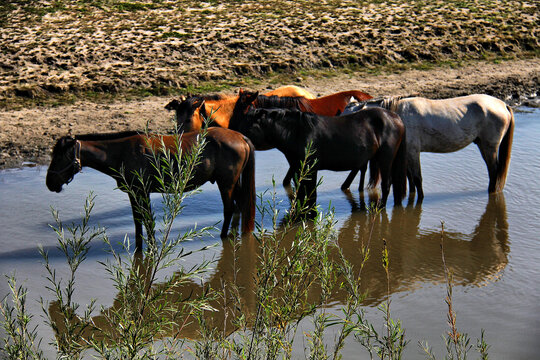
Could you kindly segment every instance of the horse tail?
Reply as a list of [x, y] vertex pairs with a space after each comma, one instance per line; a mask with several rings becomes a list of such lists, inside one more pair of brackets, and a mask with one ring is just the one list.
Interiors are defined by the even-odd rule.
[[403, 127], [404, 132], [399, 146], [396, 154], [393, 160], [392, 165], [392, 183], [394, 199], [394, 204], [400, 204], [406, 194], [407, 180], [407, 165], [406, 158], [407, 160], [406, 145], [405, 128]]
[[256, 202], [255, 179], [255, 148], [251, 141], [246, 136], [244, 138], [249, 147], [249, 151], [246, 163], [242, 172], [241, 185], [242, 211], [242, 232], [244, 234], [253, 232], [255, 225], [255, 210]]
[[510, 121], [508, 127], [504, 136], [499, 146], [497, 166], [496, 191], [500, 191], [504, 188], [510, 162], [511, 154], [511, 150], [513, 139], [514, 125], [515, 123], [513, 110], [507, 105], [506, 107], [510, 114]]
[[369, 163], [370, 177], [368, 185], [368, 188], [372, 189], [376, 187], [380, 181], [381, 177], [379, 164], [376, 159], [375, 157], [371, 159]]

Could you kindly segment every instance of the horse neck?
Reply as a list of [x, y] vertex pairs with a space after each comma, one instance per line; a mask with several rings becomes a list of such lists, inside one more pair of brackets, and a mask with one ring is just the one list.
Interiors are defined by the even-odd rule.
[[88, 140], [79, 140], [81, 147], [80, 154], [81, 166], [87, 166], [111, 176], [117, 175], [123, 164], [121, 157], [112, 155], [115, 154], [119, 154], [123, 155], [128, 154], [128, 149], [126, 148], [126, 144], [117, 140], [98, 140], [94, 141]]
[[[205, 100], [205, 109], [208, 117], [213, 118], [213, 125], [228, 128], [233, 112], [238, 96], [234, 96], [223, 99], [217, 100]], [[205, 119], [201, 119], [202, 122]]]
[[343, 111], [348, 104], [351, 97], [356, 95], [357, 91], [345, 91], [310, 100], [310, 103], [312, 107], [312, 112], [320, 115], [329, 116], [335, 116]]
[[301, 149], [303, 155], [305, 148], [306, 144], [305, 140], [300, 143], [298, 138], [294, 136], [294, 132], [288, 129], [287, 130], [287, 126], [283, 126], [280, 121], [274, 122], [274, 130], [272, 136], [274, 140], [275, 147], [281, 152], [287, 156], [288, 154], [295, 155], [302, 155], [300, 154], [296, 154], [297, 150]]

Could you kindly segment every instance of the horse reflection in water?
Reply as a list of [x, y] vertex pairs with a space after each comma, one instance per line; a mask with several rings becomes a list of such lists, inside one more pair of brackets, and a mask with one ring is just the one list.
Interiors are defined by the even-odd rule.
[[[383, 237], [387, 241], [390, 263], [390, 288], [392, 292], [409, 291], [419, 287], [423, 283], [445, 283], [445, 275], [441, 257], [441, 229], [420, 229], [422, 210], [421, 205], [414, 206], [410, 204], [405, 208], [393, 207], [390, 220], [385, 211], [374, 217], [364, 211], [353, 212], [340, 229], [338, 244], [349, 262], [357, 263], [360, 256], [360, 245], [368, 243], [371, 225], [373, 224], [373, 233], [370, 245], [370, 254], [380, 254], [383, 249]], [[508, 262], [508, 224], [504, 194], [490, 194], [485, 211], [471, 235], [445, 229], [443, 236], [445, 260], [448, 268], [452, 271], [454, 284], [465, 286], [474, 285], [478, 286], [499, 276]], [[380, 262], [379, 257], [375, 256], [366, 262], [362, 271], [362, 290], [369, 293], [364, 305], [377, 305], [387, 297], [386, 276]], [[348, 197], [353, 209], [363, 209], [367, 206], [361, 199], [357, 202]]]
[[[383, 247], [383, 237], [387, 242], [390, 264], [390, 289], [392, 293], [405, 291], [412, 292], [424, 283], [445, 284], [445, 275], [441, 257], [441, 229], [420, 229], [422, 210], [420, 205], [403, 207], [393, 207], [390, 219], [384, 210], [374, 217], [365, 211], [354, 211], [339, 230], [337, 244], [358, 275], [362, 258], [360, 251], [362, 244], [367, 245], [372, 227], [373, 233], [370, 242], [370, 253], [380, 254]], [[499, 277], [508, 262], [508, 224], [504, 194], [491, 194], [487, 205], [474, 230], [469, 234], [445, 230], [444, 235], [444, 254], [448, 268], [452, 271], [454, 284], [464, 286], [480, 286]], [[253, 319], [256, 306], [256, 297], [254, 293], [254, 276], [258, 265], [259, 243], [252, 238], [244, 238], [240, 244], [227, 241], [223, 242], [223, 250], [214, 273], [204, 285], [193, 281], [177, 287], [170, 300], [200, 296], [208, 288], [221, 289], [224, 283], [237, 283], [242, 309], [248, 320]], [[363, 305], [375, 306], [386, 300], [388, 295], [386, 275], [378, 256], [373, 256], [365, 263], [361, 276], [361, 291], [369, 293]], [[223, 298], [210, 304], [219, 311], [208, 313], [207, 324], [229, 335], [236, 330], [230, 320], [232, 316], [223, 309]], [[197, 338], [199, 334], [196, 320], [176, 319], [181, 326], [171, 327], [166, 335], [170, 336], [179, 332], [181, 338]], [[65, 328], [58, 312], [58, 303], [52, 303], [49, 308], [60, 331]], [[344, 303], [347, 294], [337, 289], [331, 303]], [[314, 286], [310, 291], [308, 301], [316, 303], [320, 297], [320, 290]], [[105, 313], [109, 313], [129, 304], [117, 299]], [[101, 314], [92, 318], [97, 327], [106, 326], [105, 315]], [[365, 209], [365, 203], [349, 198], [354, 209]], [[290, 246], [295, 234], [294, 229], [286, 235], [284, 246]], [[337, 251], [333, 250], [329, 256], [332, 261], [338, 261]], [[90, 336], [92, 332], [88, 331], [83, 336]]]

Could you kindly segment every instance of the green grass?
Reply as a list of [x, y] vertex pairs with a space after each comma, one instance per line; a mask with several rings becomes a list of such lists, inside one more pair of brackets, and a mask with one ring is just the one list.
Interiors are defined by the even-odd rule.
[[171, 32], [166, 32], [161, 35], [161, 37], [165, 39], [170, 38], [178, 38], [182, 39], [185, 38], [189, 38], [193, 36], [193, 34], [187, 33], [180, 33], [176, 31], [169, 31]]

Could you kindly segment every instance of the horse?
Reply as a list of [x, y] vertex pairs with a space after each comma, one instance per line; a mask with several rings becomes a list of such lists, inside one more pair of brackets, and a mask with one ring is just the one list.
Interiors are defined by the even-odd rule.
[[420, 161], [420, 152], [448, 153], [462, 149], [471, 143], [475, 143], [478, 147], [488, 170], [489, 179], [488, 192], [493, 193], [502, 191], [506, 181], [510, 161], [514, 127], [514, 115], [510, 106], [495, 97], [483, 94], [476, 94], [467, 96], [437, 100], [433, 100], [420, 97], [391, 97], [350, 104], [343, 113], [350, 113], [360, 109], [372, 107], [382, 107], [395, 112], [401, 117], [407, 129], [407, 156], [409, 184], [411, 195], [418, 191], [418, 201], [424, 198]]
[[[149, 193], [154, 192], [168, 192], [166, 186], [172, 182], [171, 176], [178, 176], [177, 155], [180, 148], [182, 159], [191, 152], [198, 140], [200, 132], [193, 132], [170, 136], [150, 134], [140, 134], [136, 132], [122, 132], [109, 134], [92, 134], [61, 137], [55, 144], [52, 153], [52, 159], [46, 175], [46, 185], [50, 191], [61, 192], [63, 184], [68, 184], [84, 166], [88, 166], [114, 178], [121, 190], [128, 193], [135, 225], [136, 252], [142, 252], [142, 227], [145, 211], [150, 211], [150, 202]], [[222, 239], [227, 236], [235, 204], [242, 210], [242, 233], [251, 233], [254, 228], [255, 206], [255, 166], [254, 147], [250, 140], [238, 132], [220, 128], [210, 128], [206, 134], [204, 147], [194, 168], [192, 176], [188, 181], [186, 190], [192, 190], [209, 181], [217, 184], [222, 198], [224, 219], [221, 234]], [[165, 151], [173, 155], [171, 169], [165, 169], [164, 173], [168, 173], [162, 185], [158, 176], [160, 160]]]
[[[222, 95], [214, 96], [199, 96], [184, 98], [177, 100], [173, 100], [166, 105], [164, 109], [176, 111], [177, 127], [185, 131], [193, 131], [201, 129], [206, 120], [211, 118], [211, 126], [217, 126], [230, 128], [229, 124], [233, 113], [234, 107], [242, 92], [241, 89], [239, 95], [235, 96], [226, 96]], [[350, 90], [337, 93], [322, 97], [311, 99], [305, 97], [291, 96], [285, 96], [285, 92], [280, 92], [280, 97], [286, 97], [302, 99], [305, 105], [301, 105], [300, 110], [317, 113], [319, 115], [332, 116], [339, 114], [344, 110], [352, 97], [360, 101], [372, 99], [370, 95], [358, 90]], [[271, 92], [260, 96], [278, 96]]]
[[[194, 131], [201, 129], [205, 121], [211, 116], [214, 122], [214, 126], [218, 126], [228, 128], [228, 123], [236, 102], [238, 99], [238, 95], [210, 94], [212, 95], [189, 95], [186, 97], [182, 96], [178, 99], [171, 100], [164, 108], [168, 110], [175, 110], [176, 114], [178, 128], [186, 132]], [[281, 96], [302, 97], [308, 99], [313, 99], [316, 97], [307, 90], [294, 85], [290, 85], [280, 87], [264, 94], [268, 96]]]
[[[240, 129], [244, 114], [251, 108], [283, 108], [300, 110], [306, 112], [314, 112], [314, 111], [307, 99], [298, 97], [281, 97], [260, 95], [256, 92], [249, 92], [240, 90], [238, 99], [229, 124], [229, 128], [237, 130]], [[294, 169], [290, 167], [282, 182], [284, 187], [289, 187], [294, 174]], [[375, 164], [372, 164], [374, 168], [371, 171], [372, 176], [370, 180], [370, 185], [378, 182], [379, 178]], [[361, 180], [362, 184], [361, 188], [363, 188], [364, 175], [367, 169], [367, 165], [360, 169], [362, 176]], [[347, 186], [347, 181], [340, 187], [344, 191], [348, 190], [350, 183]], [[350, 180], [352, 182], [356, 174], [355, 173]], [[257, 150], [268, 150], [266, 149], [257, 148]]]
[[395, 205], [400, 205], [406, 191], [406, 158], [405, 127], [397, 114], [381, 108], [368, 109], [343, 116], [330, 117], [288, 109], [279, 109], [247, 108], [243, 116], [239, 130], [251, 140], [257, 149], [265, 149], [276, 148], [284, 154], [290, 164], [293, 174], [297, 175], [305, 158], [306, 147], [310, 144], [314, 154], [308, 159], [313, 171], [309, 178], [298, 184], [299, 196], [301, 200], [307, 197], [307, 204], [313, 206], [316, 200], [317, 171], [325, 169], [334, 171], [355, 170], [365, 167], [369, 160], [373, 162], [381, 175], [382, 189], [381, 206], [385, 207], [391, 184], [393, 188]]
[[264, 95], [271, 96], [282, 96], [303, 97], [309, 99], [314, 99], [317, 97], [309, 91], [303, 88], [299, 87], [295, 85], [286, 85], [265, 93]]

